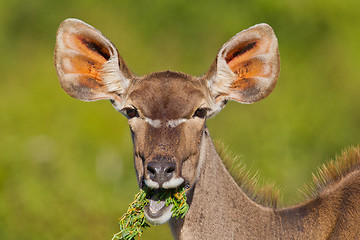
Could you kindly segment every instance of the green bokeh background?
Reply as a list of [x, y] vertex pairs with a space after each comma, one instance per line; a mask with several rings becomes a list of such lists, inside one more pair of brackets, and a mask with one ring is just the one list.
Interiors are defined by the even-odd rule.
[[[132, 163], [132, 143], [126, 120], [112, 108], [108, 101], [85, 103], [71, 98], [60, 88], [53, 64], [53, 50], [56, 30], [61, 21], [69, 17], [79, 18], [98, 28], [113, 41], [130, 68], [138, 75], [169, 69], [199, 75], [206, 72], [221, 45], [238, 32], [257, 23], [266, 22], [272, 26], [278, 37], [281, 57], [281, 74], [275, 91], [266, 99], [253, 105], [243, 105], [231, 102], [214, 118], [207, 121], [213, 138], [222, 140], [232, 152], [239, 155], [254, 174], [257, 170], [262, 182], [274, 182], [284, 190], [284, 202], [292, 202], [298, 198], [296, 189], [311, 180], [311, 174], [318, 165], [333, 157], [346, 146], [360, 144], [360, 4], [358, 0], [332, 0], [276, 1], [264, 0], [242, 1], [149, 1], [93, 0], [71, 1], [1, 0], [0, 7], [0, 239], [7, 240], [44, 239], [110, 239], [118, 229], [117, 218], [122, 215], [138, 190]], [[169, 228], [165, 225], [151, 228], [145, 232], [142, 239], [171, 239]]]

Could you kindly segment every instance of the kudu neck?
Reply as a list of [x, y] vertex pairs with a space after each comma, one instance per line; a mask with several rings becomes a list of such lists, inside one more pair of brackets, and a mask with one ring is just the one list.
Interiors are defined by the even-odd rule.
[[[231, 239], [238, 234], [236, 233], [241, 231], [245, 237], [247, 231], [250, 238], [252, 230], [261, 226], [268, 229], [271, 226], [265, 226], [271, 221], [268, 221], [272, 213], [272, 209], [266, 208], [252, 201], [241, 189], [230, 175], [216, 151], [207, 129], [205, 129], [200, 148], [200, 155], [197, 180], [194, 186], [189, 192], [188, 196], [190, 208], [184, 219], [171, 219], [170, 226], [176, 239], [205, 239], [206, 234], [212, 233], [211, 239]], [[215, 227], [217, 229], [223, 229], [223, 231], [214, 231]], [[220, 234], [217, 238], [216, 234]]]

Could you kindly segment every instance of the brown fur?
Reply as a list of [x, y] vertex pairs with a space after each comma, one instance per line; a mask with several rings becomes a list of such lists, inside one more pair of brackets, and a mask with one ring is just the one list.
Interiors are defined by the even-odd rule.
[[256, 178], [252, 177], [245, 171], [239, 171], [234, 180], [217, 153], [206, 126], [206, 118], [214, 115], [222, 109], [228, 100], [235, 100], [244, 103], [252, 103], [260, 100], [269, 95], [274, 88], [279, 74], [280, 64], [277, 40], [272, 28], [265, 24], [259, 24], [237, 34], [221, 47], [216, 58], [208, 73], [201, 77], [194, 77], [180, 73], [168, 71], [137, 77], [132, 74], [112, 43], [96, 29], [79, 20], [67, 19], [61, 25], [57, 33], [57, 41], [55, 49], [55, 64], [61, 85], [68, 94], [78, 99], [88, 101], [103, 99], [110, 99], [115, 108], [127, 117], [134, 145], [134, 163], [140, 188], [144, 184], [153, 188], [176, 188], [181, 185], [188, 188], [187, 195], [190, 208], [183, 219], [171, 219], [171, 208], [152, 201], [144, 211], [148, 221], [154, 224], [161, 224], [169, 221], [175, 239], [205, 239], [360, 239], [360, 189], [359, 148], [350, 149], [335, 161], [321, 168], [316, 176], [311, 196], [306, 201], [294, 206], [276, 209], [277, 193], [271, 188], [259, 189], [255, 184]]
[[218, 154], [222, 160], [226, 168], [235, 181], [238, 185], [247, 195], [251, 199], [255, 202], [261, 205], [275, 209], [282, 204], [280, 200], [281, 198], [281, 192], [279, 188], [274, 184], [262, 184], [259, 182], [259, 178], [257, 174], [251, 174], [249, 170], [246, 169], [246, 166], [242, 160], [239, 160], [239, 157], [232, 155], [226, 148], [223, 142], [217, 141], [216, 140], [215, 145]]
[[[277, 208], [283, 208], [287, 205], [281, 201], [281, 190], [273, 183], [263, 184], [259, 183], [259, 176], [256, 174], [252, 175], [246, 167], [243, 161], [236, 156], [234, 157], [226, 148], [222, 142], [218, 141], [215, 144], [217, 152], [225, 166], [240, 188], [255, 202], [266, 207]], [[321, 196], [321, 194], [327, 192], [329, 188], [333, 187], [349, 175], [360, 170], [360, 147], [358, 146], [346, 148], [338, 157], [325, 163], [318, 168], [313, 175], [313, 179], [311, 183], [306, 184], [302, 189], [297, 189], [300, 193], [302, 201], [314, 199]]]
[[345, 180], [347, 176], [351, 175], [351, 173], [355, 173], [360, 171], [360, 149], [359, 145], [354, 147], [350, 147], [346, 149], [338, 156], [337, 155], [335, 159], [328, 162], [319, 167], [317, 171], [313, 175], [313, 182], [305, 186], [303, 192], [308, 199], [315, 198], [320, 196], [327, 191], [328, 188], [336, 186], [340, 182]]
[[199, 180], [194, 191], [189, 193], [191, 207], [185, 219], [171, 220], [170, 225], [176, 239], [286, 239], [359, 239], [360, 229], [359, 225], [360, 217], [360, 183], [359, 160], [358, 155], [350, 152], [358, 152], [358, 147], [353, 150], [348, 150], [350, 154], [344, 156], [346, 162], [357, 162], [349, 168], [344, 169], [353, 169], [350, 173], [346, 170], [335, 177], [338, 181], [326, 187], [319, 196], [308, 200], [300, 204], [280, 209], [266, 207], [251, 200], [244, 190], [240, 188], [224, 166], [222, 161], [217, 154], [208, 133], [205, 136], [207, 157]]

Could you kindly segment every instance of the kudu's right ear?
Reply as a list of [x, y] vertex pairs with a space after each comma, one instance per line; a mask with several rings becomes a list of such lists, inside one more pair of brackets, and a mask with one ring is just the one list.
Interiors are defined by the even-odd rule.
[[58, 77], [62, 88], [71, 96], [80, 100], [87, 101], [92, 101], [102, 99], [110, 99], [122, 101], [123, 95], [128, 87], [133, 76], [123, 60], [119, 55], [114, 45], [102, 33], [91, 26], [77, 19], [66, 19], [60, 26], [57, 33], [54, 59]]
[[216, 59], [209, 71], [203, 78], [205, 80], [217, 108], [213, 114], [220, 110], [224, 106], [223, 102], [227, 100], [234, 100], [243, 103], [252, 103], [261, 100], [270, 94], [275, 87], [279, 73], [280, 67], [280, 62], [277, 39], [271, 27], [266, 24], [259, 24], [237, 34], [226, 43], [222, 47], [219, 51]]

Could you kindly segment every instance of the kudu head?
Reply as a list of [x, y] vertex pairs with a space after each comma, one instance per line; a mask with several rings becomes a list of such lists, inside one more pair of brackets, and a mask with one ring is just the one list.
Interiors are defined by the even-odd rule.
[[[279, 72], [279, 57], [277, 40], [271, 27], [265, 24], [259, 24], [237, 34], [221, 47], [214, 62], [207, 73], [199, 78], [181, 73], [169, 71], [153, 73], [142, 77], [135, 76], [128, 68], [115, 47], [102, 33], [91, 26], [79, 20], [73, 19], [66, 19], [58, 29], [55, 51], [55, 65], [61, 86], [70, 96], [85, 101], [91, 101], [103, 99], [109, 99], [115, 108], [127, 118], [130, 126], [134, 147], [134, 163], [140, 188], [146, 186], [154, 189], [161, 188], [175, 188], [183, 184], [188, 188], [193, 187], [198, 176], [200, 167], [199, 160], [203, 151], [202, 140], [206, 128], [205, 123], [206, 119], [214, 115], [222, 109], [228, 100], [233, 100], [243, 103], [251, 103], [261, 100], [270, 94], [275, 86]], [[171, 216], [171, 210], [163, 204], [149, 202], [150, 206], [145, 209], [146, 217], [152, 224], [161, 224], [169, 220]]]

